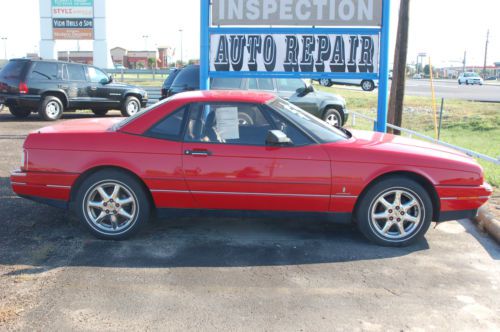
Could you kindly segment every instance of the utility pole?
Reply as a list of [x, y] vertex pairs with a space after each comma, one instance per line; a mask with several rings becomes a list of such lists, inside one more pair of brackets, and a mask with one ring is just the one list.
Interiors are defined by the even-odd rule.
[[[409, 21], [409, 7], [410, 0], [401, 0], [400, 3], [398, 27], [394, 59], [393, 76], [390, 94], [388, 113], [388, 122], [396, 126], [401, 127], [402, 121], [403, 106], [405, 90], [406, 68], [408, 43]], [[399, 135], [401, 131], [397, 130], [391, 130], [390, 132]]]
[[467, 52], [465, 49], [464, 53], [463, 62], [463, 72], [467, 71], [466, 70], [466, 60]]
[[486, 74], [487, 58], [488, 46], [489, 42], [489, 38], [490, 30], [488, 29], [486, 38], [485, 49], [484, 61], [483, 70], [483, 76], [484, 80], [486, 78]]

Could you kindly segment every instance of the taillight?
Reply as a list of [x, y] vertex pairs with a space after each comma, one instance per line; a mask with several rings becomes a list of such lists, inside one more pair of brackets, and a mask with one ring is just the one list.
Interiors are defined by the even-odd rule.
[[28, 92], [28, 88], [26, 84], [27, 83], [21, 82], [19, 85], [19, 93], [23, 94], [27, 94]]

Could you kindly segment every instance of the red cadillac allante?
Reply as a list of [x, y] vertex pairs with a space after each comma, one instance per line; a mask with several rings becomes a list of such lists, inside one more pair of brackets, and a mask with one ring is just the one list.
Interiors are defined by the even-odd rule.
[[198, 91], [175, 95], [130, 118], [75, 120], [46, 127], [31, 133], [25, 140], [22, 167], [11, 174], [12, 189], [20, 196], [55, 206], [74, 209], [83, 223], [97, 237], [107, 239], [123, 239], [138, 231], [154, 212], [166, 212], [179, 209], [284, 212], [317, 212], [332, 216], [334, 220], [355, 223], [367, 238], [380, 245], [403, 246], [423, 237], [431, 222], [472, 217], [491, 194], [491, 187], [484, 182], [482, 168], [471, 158], [457, 151], [440, 146], [386, 134], [338, 129], [330, 126], [291, 104], [271, 94], [231, 91]]

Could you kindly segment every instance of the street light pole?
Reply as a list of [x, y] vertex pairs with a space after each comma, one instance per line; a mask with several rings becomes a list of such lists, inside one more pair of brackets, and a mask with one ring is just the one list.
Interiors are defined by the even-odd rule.
[[486, 78], [486, 74], [487, 58], [488, 50], [489, 38], [490, 30], [488, 30], [487, 33], [485, 47], [484, 61], [483, 70], [483, 76], [484, 80]]
[[178, 31], [180, 32], [180, 53], [181, 67], [183, 64], [183, 29], [179, 29]]
[[145, 45], [144, 43], [145, 47], [145, 51], [149, 50], [148, 49], [148, 38], [151, 36], [147, 35], [143, 35], [142, 38], [144, 39]]
[[1, 37], [0, 39], [4, 41], [4, 59], [7, 60], [7, 41], [8, 37]]

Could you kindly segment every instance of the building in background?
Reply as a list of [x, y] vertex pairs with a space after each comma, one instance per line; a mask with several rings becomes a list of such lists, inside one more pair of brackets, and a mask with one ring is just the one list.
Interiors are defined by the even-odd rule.
[[93, 64], [93, 52], [91, 51], [58, 51], [57, 54], [57, 59], [61, 61], [67, 61], [80, 63], [87, 64]]

